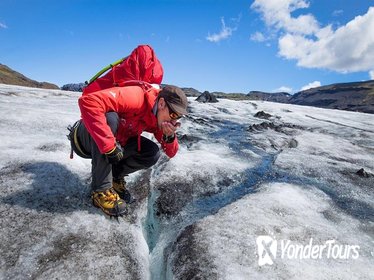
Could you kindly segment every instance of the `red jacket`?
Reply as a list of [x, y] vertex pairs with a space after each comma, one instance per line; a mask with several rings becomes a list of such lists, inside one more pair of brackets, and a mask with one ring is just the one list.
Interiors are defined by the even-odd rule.
[[[114, 148], [116, 140], [123, 146], [127, 143], [128, 139], [132, 137], [138, 137], [138, 150], [140, 150], [140, 136], [143, 131], [153, 133], [155, 137], [161, 145], [167, 156], [172, 157], [177, 153], [179, 145], [176, 137], [172, 143], [165, 143], [163, 140], [163, 132], [158, 128], [157, 119], [152, 110], [157, 98], [157, 95], [160, 90], [152, 88], [146, 91], [141, 86], [126, 86], [124, 87], [114, 87], [82, 95], [78, 101], [81, 112], [81, 116], [85, 126], [97, 145], [101, 153], [107, 152]], [[120, 121], [116, 137], [113, 134], [107, 123], [105, 114], [108, 112], [117, 112], [119, 116]]]

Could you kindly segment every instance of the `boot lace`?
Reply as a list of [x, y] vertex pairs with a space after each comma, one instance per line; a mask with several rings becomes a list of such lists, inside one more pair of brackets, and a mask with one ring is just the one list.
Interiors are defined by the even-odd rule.
[[118, 203], [119, 198], [118, 194], [113, 191], [115, 190], [110, 189], [104, 192], [103, 193], [104, 199], [108, 204], [113, 205], [115, 204], [113, 203]]

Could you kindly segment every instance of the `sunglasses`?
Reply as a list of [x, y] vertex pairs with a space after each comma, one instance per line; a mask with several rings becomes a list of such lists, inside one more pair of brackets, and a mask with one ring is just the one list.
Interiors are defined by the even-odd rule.
[[181, 118], [182, 118], [183, 115], [180, 115], [178, 114], [174, 111], [173, 111], [167, 102], [165, 102], [169, 110], [169, 117], [173, 120], [177, 120]]

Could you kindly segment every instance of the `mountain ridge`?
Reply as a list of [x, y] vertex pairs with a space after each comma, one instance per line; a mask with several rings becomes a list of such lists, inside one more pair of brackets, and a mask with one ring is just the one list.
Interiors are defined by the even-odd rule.
[[364, 112], [367, 113], [374, 113], [374, 80], [367, 80], [369, 81], [345, 83], [337, 83], [309, 89], [307, 90], [301, 91], [293, 95], [289, 100], [290, 104], [311, 106], [316, 107], [335, 109]]
[[39, 82], [31, 79], [16, 71], [5, 65], [0, 63], [0, 83], [4, 84], [15, 85], [30, 87], [38, 88], [51, 89], [58, 89], [60, 88], [56, 85], [48, 82]]

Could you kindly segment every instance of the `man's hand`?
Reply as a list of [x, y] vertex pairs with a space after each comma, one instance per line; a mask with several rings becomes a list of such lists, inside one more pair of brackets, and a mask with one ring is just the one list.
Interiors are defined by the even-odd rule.
[[175, 134], [176, 130], [182, 125], [178, 122], [174, 121], [175, 122], [163, 122], [161, 126], [163, 133], [163, 140], [167, 143], [171, 143], [174, 141], [175, 137]]
[[118, 143], [116, 143], [116, 145], [113, 149], [106, 153], [104, 154], [106, 155], [109, 162], [109, 163], [113, 164], [117, 164], [123, 157], [123, 151], [121, 145]]
[[179, 122], [171, 123], [173, 122], [166, 122], [166, 121], [161, 124], [161, 128], [163, 133], [166, 137], [170, 137], [174, 136], [174, 135], [176, 131], [181, 125]]

